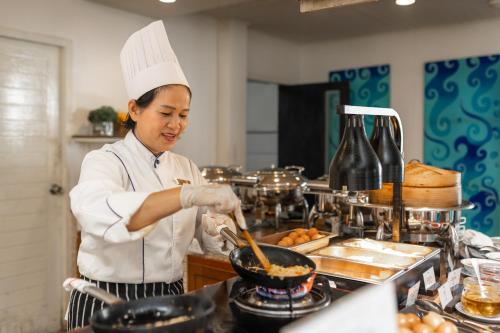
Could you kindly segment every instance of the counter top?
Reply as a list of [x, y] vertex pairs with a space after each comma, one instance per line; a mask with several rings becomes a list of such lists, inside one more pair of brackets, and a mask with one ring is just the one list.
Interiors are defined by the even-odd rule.
[[[214, 300], [216, 307], [215, 312], [210, 321], [208, 333], [250, 333], [255, 331], [238, 324], [237, 320], [233, 315], [229, 305], [230, 296], [231, 289], [235, 283], [240, 279], [236, 277], [228, 280], [204, 287], [193, 292], [193, 294], [200, 294]], [[90, 327], [83, 328], [72, 331], [69, 333], [95, 333]], [[334, 300], [346, 295], [342, 291], [332, 290]], [[275, 330], [263, 328], [259, 329], [259, 333], [268, 333], [275, 332]]]

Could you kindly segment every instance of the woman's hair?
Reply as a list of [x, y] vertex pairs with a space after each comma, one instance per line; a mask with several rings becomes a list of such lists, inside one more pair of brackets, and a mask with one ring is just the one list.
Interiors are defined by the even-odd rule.
[[[136, 105], [140, 108], [147, 108], [152, 102], [160, 91], [172, 85], [165, 85], [153, 89], [145, 93], [136, 100]], [[124, 123], [125, 128], [130, 129], [134, 129], [136, 125], [136, 122], [131, 118], [130, 113], [129, 113], [125, 122]], [[190, 97], [191, 99], [191, 91], [187, 86], [183, 86], [187, 88]]]

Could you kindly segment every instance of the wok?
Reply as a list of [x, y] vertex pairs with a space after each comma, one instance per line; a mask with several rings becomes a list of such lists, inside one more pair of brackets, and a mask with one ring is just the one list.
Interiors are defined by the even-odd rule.
[[259, 262], [251, 248], [244, 243], [228, 228], [223, 228], [220, 232], [222, 236], [238, 247], [229, 253], [229, 258], [232, 266], [236, 273], [244, 279], [261, 286], [270, 288], [281, 289], [291, 289], [305, 282], [308, 278], [314, 274], [316, 267], [315, 263], [310, 259], [304, 255], [294, 251], [275, 246], [263, 245], [259, 245], [265, 255], [269, 260], [271, 264], [275, 264], [285, 267], [297, 265], [302, 266], [307, 266], [311, 269], [309, 273], [304, 275], [287, 277], [277, 277], [269, 276], [264, 269], [256, 270], [251, 268], [259, 267]]
[[[147, 298], [127, 302], [103, 290], [84, 280], [70, 278], [65, 281], [63, 285], [66, 290], [77, 289], [81, 292], [93, 296], [109, 305], [104, 309], [94, 313], [90, 320], [90, 324], [94, 332], [101, 333], [135, 332], [140, 333], [157, 333], [164, 332], [173, 333], [206, 332], [208, 319], [215, 309], [214, 301], [199, 295], [175, 295]], [[169, 323], [170, 320], [181, 316], [187, 316], [186, 320], [174, 323]]]

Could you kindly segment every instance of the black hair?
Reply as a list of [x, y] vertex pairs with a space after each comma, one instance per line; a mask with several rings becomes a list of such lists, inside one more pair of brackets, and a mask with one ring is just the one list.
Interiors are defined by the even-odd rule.
[[[159, 92], [165, 88], [172, 85], [165, 85], [153, 89], [145, 93], [136, 100], [136, 105], [140, 108], [145, 108], [149, 106], [155, 98]], [[130, 129], [134, 129], [136, 125], [136, 122], [131, 118], [130, 113], [128, 113], [127, 118], [124, 123], [125, 128]], [[185, 87], [187, 88], [190, 97], [191, 99], [191, 91], [186, 85]]]

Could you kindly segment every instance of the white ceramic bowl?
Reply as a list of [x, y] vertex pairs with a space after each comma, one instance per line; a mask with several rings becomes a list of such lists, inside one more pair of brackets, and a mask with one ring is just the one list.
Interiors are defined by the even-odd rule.
[[485, 256], [489, 259], [497, 261], [500, 261], [500, 252], [489, 252], [491, 253], [486, 253]]
[[474, 274], [474, 270], [472, 262], [475, 261], [477, 262], [478, 268], [479, 270], [479, 265], [488, 263], [491, 264], [497, 264], [498, 262], [494, 260], [488, 259], [469, 258], [467, 259], [462, 259], [461, 262], [467, 272], [471, 274]]

